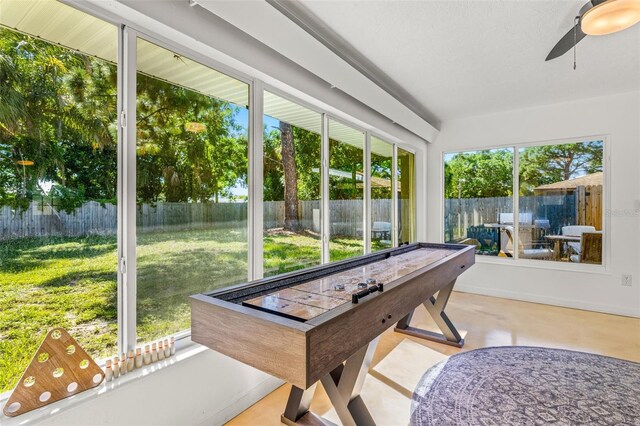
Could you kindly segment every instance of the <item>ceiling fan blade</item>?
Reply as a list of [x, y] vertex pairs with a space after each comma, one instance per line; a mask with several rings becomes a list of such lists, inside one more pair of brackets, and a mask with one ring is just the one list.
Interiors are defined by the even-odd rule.
[[[568, 51], [573, 48], [573, 46], [582, 40], [587, 35], [581, 31], [580, 21], [562, 38], [561, 38], [548, 55], [545, 61], [551, 60], [561, 56]], [[590, 0], [580, 8], [578, 15], [580, 18], [587, 10], [607, 0]], [[574, 29], [578, 31], [574, 35]]]
[[[551, 60], [561, 56], [573, 48], [573, 46], [582, 40], [587, 35], [580, 29], [580, 21], [575, 26], [575, 27], [568, 31], [560, 40], [554, 47], [548, 55], [545, 61]], [[574, 36], [574, 28], [576, 32]]]

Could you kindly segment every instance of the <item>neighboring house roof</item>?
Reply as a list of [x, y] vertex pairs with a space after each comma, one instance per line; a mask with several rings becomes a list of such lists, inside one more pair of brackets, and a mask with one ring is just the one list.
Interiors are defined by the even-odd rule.
[[[389, 179], [372, 176], [371, 177], [370, 179], [371, 183], [371, 188], [391, 188], [391, 180]], [[401, 192], [401, 182], [397, 182], [397, 190]], [[364, 188], [364, 184], [359, 182], [357, 184], [358, 189], [359, 188]]]
[[603, 183], [603, 172], [597, 172], [595, 173], [567, 180], [539, 186], [533, 189], [538, 190], [559, 190], [574, 189], [579, 186], [601, 186]]

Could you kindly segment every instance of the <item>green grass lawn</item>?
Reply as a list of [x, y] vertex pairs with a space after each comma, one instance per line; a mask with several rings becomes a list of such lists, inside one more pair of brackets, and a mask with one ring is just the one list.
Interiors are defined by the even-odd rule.
[[[59, 326], [66, 328], [93, 357], [113, 356], [116, 352], [117, 315], [116, 236], [90, 236], [79, 238], [50, 237], [0, 241], [0, 392], [11, 389], [20, 377], [48, 329]], [[188, 328], [190, 319], [188, 295], [246, 281], [247, 261], [246, 231], [225, 230], [201, 230], [143, 234], [138, 237], [137, 258], [137, 288], [138, 341], [145, 342]], [[264, 235], [264, 275], [272, 275], [320, 264], [320, 240], [312, 235], [277, 232]], [[362, 254], [362, 243], [353, 239], [339, 238], [331, 241], [330, 257], [333, 261]], [[374, 250], [382, 247], [374, 243]]]

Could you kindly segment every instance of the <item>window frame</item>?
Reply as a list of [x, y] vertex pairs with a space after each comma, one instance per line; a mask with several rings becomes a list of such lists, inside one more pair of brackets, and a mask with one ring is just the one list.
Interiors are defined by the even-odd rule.
[[[330, 143], [330, 128], [329, 123], [332, 121], [348, 127], [363, 134], [363, 177], [364, 181], [363, 196], [363, 239], [363, 254], [368, 254], [371, 252], [370, 223], [366, 220], [370, 215], [370, 176], [367, 175], [367, 170], [370, 170], [370, 132], [362, 127], [327, 112], [323, 116], [323, 137], [322, 141], [323, 145], [322, 151], [325, 155], [322, 161], [323, 177], [323, 188], [327, 188], [322, 190], [322, 195], [326, 197], [326, 211], [324, 204], [321, 212], [322, 234], [323, 243], [326, 241], [326, 254], [325, 251], [325, 243], [323, 246], [323, 264], [330, 263], [330, 215], [328, 214], [330, 198], [329, 195]], [[326, 222], [322, 219], [323, 215], [326, 216]]]
[[[404, 151], [414, 155], [414, 161], [417, 166], [418, 152], [414, 147], [402, 143], [389, 140], [389, 138], [382, 136], [375, 132], [370, 132], [368, 142], [370, 151], [370, 146], [371, 138], [374, 137], [388, 144], [392, 145], [392, 214], [391, 218], [392, 222], [392, 247], [398, 247], [398, 213], [397, 168], [397, 152], [398, 148], [403, 149]], [[417, 179], [418, 173], [414, 173], [413, 179], [414, 181], [414, 192], [415, 206], [417, 211], [417, 195], [418, 181]], [[416, 223], [416, 241], [418, 238], [418, 232], [417, 234], [418, 223]], [[370, 177], [370, 156], [368, 162]], [[369, 184], [369, 200], [370, 198], [370, 190], [371, 188]], [[370, 217], [368, 222], [370, 227], [371, 222]], [[369, 230], [369, 238], [371, 238], [370, 229]]]
[[[256, 234], [260, 232], [256, 226], [257, 218], [262, 218], [262, 214], [255, 214], [257, 179], [262, 185], [262, 178], [257, 178], [256, 174], [258, 166], [254, 155], [257, 137], [262, 147], [262, 135], [258, 136], [255, 131], [257, 119], [251, 107], [256, 105], [255, 80], [234, 71], [214, 60], [176, 43], [172, 43], [125, 25], [120, 25], [118, 29], [119, 76], [118, 83], [118, 130], [119, 140], [118, 210], [121, 215], [118, 225], [118, 347], [119, 353], [124, 353], [137, 347], [137, 286], [136, 240], [137, 228], [136, 220], [137, 164], [136, 145], [137, 59], [137, 40], [140, 39], [199, 63], [204, 66], [226, 75], [247, 85], [248, 115], [248, 207], [247, 234], [248, 238], [247, 271], [247, 282], [256, 279], [261, 270], [256, 270], [257, 258], [262, 256], [262, 250], [257, 250]], [[190, 338], [190, 328], [173, 334], [176, 340]], [[262, 109], [262, 93], [260, 89], [260, 109]], [[262, 116], [258, 120], [262, 124]], [[260, 208], [262, 203], [260, 194]]]
[[[371, 243], [372, 237], [371, 232], [372, 224], [371, 207], [372, 203], [371, 190], [371, 143], [373, 138], [379, 139], [378, 140], [391, 146], [392, 150], [391, 183], [391, 235], [391, 246], [395, 248], [398, 244], [397, 202], [398, 204], [397, 189], [397, 175], [396, 171], [397, 157], [397, 150], [398, 144], [390, 141], [374, 132], [369, 132], [367, 140], [367, 156], [366, 171], [368, 178], [368, 182], [366, 186], [366, 196], [368, 196], [367, 206], [369, 206], [367, 218], [365, 218], [369, 228], [367, 235], [367, 253], [371, 253]], [[415, 152], [412, 152], [415, 157]]]
[[[504, 265], [542, 269], [609, 274], [611, 262], [610, 256], [611, 236], [610, 215], [606, 213], [610, 210], [610, 166], [611, 134], [597, 134], [572, 137], [564, 137], [560, 139], [553, 139], [481, 146], [466, 147], [454, 150], [442, 150], [440, 154], [440, 197], [439, 241], [444, 243], [445, 220], [444, 199], [445, 178], [444, 173], [445, 157], [450, 154], [497, 149], [512, 149], [514, 157], [513, 166], [513, 195], [512, 200], [514, 218], [519, 216], [519, 152], [521, 148], [579, 143], [598, 140], [603, 141], [603, 158], [602, 162], [603, 174], [603, 189], [602, 230], [604, 234], [602, 250], [602, 264], [599, 265], [526, 259], [520, 259], [517, 250], [514, 251], [515, 256], [511, 258], [500, 258], [496, 256], [476, 256], [476, 261], [480, 263]], [[517, 241], [519, 235], [519, 223], [514, 222], [514, 237]]]
[[[414, 168], [413, 179], [413, 202], [414, 210], [417, 210], [418, 195], [417, 190], [417, 175], [418, 154], [414, 149], [405, 147], [401, 144], [395, 144], [394, 153], [394, 174], [396, 181], [396, 185], [394, 188], [395, 197], [394, 208], [398, 210], [398, 200], [397, 195], [398, 191], [397, 182], [397, 160], [398, 156], [397, 153], [398, 149], [401, 149], [407, 153], [413, 155]], [[416, 241], [418, 240], [418, 221], [416, 215], [413, 225], [414, 226], [412, 239]], [[396, 240], [394, 247], [398, 245], [397, 239], [399, 234], [396, 229]], [[396, 228], [398, 225], [397, 219], [400, 212], [396, 211]]]
[[[320, 214], [320, 230], [321, 252], [320, 265], [329, 263], [328, 244], [326, 246], [326, 261], [325, 258], [325, 230], [328, 230], [324, 223], [324, 218], [326, 216], [324, 205], [324, 189], [327, 185], [324, 180], [325, 134], [328, 134], [328, 128], [325, 128], [326, 112], [315, 106], [294, 96], [287, 92], [257, 80], [256, 84], [260, 84], [261, 89], [260, 96], [261, 108], [264, 103], [264, 93], [267, 92], [300, 106], [320, 115], [320, 132], [321, 146], [320, 171], [321, 175], [319, 196]], [[260, 266], [260, 275], [255, 277], [254, 279], [264, 278], [264, 255], [263, 244], [264, 238], [263, 215], [264, 211], [263, 200], [264, 171], [262, 170], [264, 159], [264, 144], [263, 140], [264, 118], [265, 115], [264, 108], [262, 108], [258, 123], [255, 127], [257, 133], [257, 129], [260, 129], [259, 155], [253, 160], [260, 164], [260, 172], [257, 179], [256, 185], [259, 185], [260, 191], [260, 197], [255, 199], [255, 204], [258, 204], [256, 216], [260, 216], [260, 227], [255, 227], [255, 235], [256, 241], [260, 241], [260, 251], [254, 255]], [[276, 117], [268, 116], [276, 119]]]

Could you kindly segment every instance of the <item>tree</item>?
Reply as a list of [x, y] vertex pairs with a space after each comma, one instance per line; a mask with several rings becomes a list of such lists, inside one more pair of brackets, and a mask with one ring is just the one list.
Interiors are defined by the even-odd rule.
[[284, 174], [284, 190], [285, 212], [285, 229], [295, 231], [299, 228], [297, 184], [298, 177], [295, 151], [292, 128], [290, 124], [280, 121], [281, 155]]
[[388, 156], [379, 155], [372, 152], [371, 155], [371, 173], [372, 177], [381, 179], [382, 185], [375, 185], [375, 181], [372, 181], [371, 192], [371, 199], [392, 199], [392, 190], [391, 186], [392, 178], [392, 158]]
[[321, 176], [320, 172], [321, 166], [321, 138], [319, 134], [311, 131], [294, 126], [292, 126], [296, 157], [296, 165], [298, 173], [297, 184], [298, 194], [298, 198], [304, 200], [316, 200], [320, 198], [320, 186]]
[[511, 150], [501, 149], [470, 152], [456, 154], [445, 163], [445, 198], [477, 198], [511, 196], [512, 192], [513, 154]]
[[247, 184], [248, 144], [246, 126], [238, 125], [234, 119], [240, 108], [220, 100], [176, 85], [161, 81], [149, 76], [138, 75], [137, 118], [138, 202], [154, 202], [161, 201], [180, 202], [213, 200], [218, 203], [221, 197], [233, 199], [232, 187]]
[[[0, 203], [25, 208], [33, 197], [42, 194], [40, 183], [46, 180], [68, 186], [70, 190], [64, 193], [104, 199], [115, 199], [116, 190], [115, 169], [111, 167], [116, 159], [115, 128], [116, 68], [111, 64], [5, 29], [0, 29], [0, 149]], [[87, 172], [93, 175], [91, 179], [82, 179]], [[93, 164], [89, 164], [87, 156], [92, 157]]]
[[[0, 173], [0, 204], [26, 208], [34, 197], [43, 196], [42, 183], [53, 184], [52, 194], [61, 199], [58, 205], [77, 206], [88, 200], [115, 202], [117, 191], [117, 66], [111, 63], [6, 29], [0, 29]], [[137, 98], [137, 160], [138, 202], [175, 201], [203, 201], [235, 198], [232, 189], [247, 182], [248, 143], [247, 126], [240, 125], [234, 121], [241, 108], [178, 85], [169, 83], [144, 74], [138, 74]], [[193, 130], [191, 123], [201, 124]]]
[[[290, 124], [292, 137], [296, 174], [296, 189], [298, 200], [314, 200], [320, 197], [320, 171], [321, 139], [319, 134], [294, 126]], [[265, 129], [263, 136], [264, 150], [263, 164], [264, 182], [263, 196], [265, 201], [283, 201], [285, 197], [285, 174], [282, 153], [282, 143], [280, 123], [277, 128], [269, 132]]]
[[603, 141], [588, 141], [590, 142], [555, 145], [550, 145], [529, 147], [521, 150], [519, 159], [520, 167], [519, 173], [520, 187], [520, 195], [531, 195], [535, 187], [542, 185], [571, 179], [581, 175], [594, 173], [602, 170], [603, 152]]
[[[536, 186], [567, 180], [586, 174], [602, 171], [603, 141], [589, 141], [587, 142], [557, 145], [549, 145], [521, 148], [519, 152], [519, 195], [531, 195]], [[513, 153], [511, 149], [490, 150], [458, 153], [445, 159], [445, 198], [472, 198], [512, 196]]]
[[329, 146], [330, 155], [329, 164], [330, 169], [338, 170], [344, 172], [350, 173], [351, 176], [347, 178], [330, 174], [329, 196], [331, 200], [344, 199], [363, 199], [363, 183], [362, 176], [364, 169], [364, 158], [363, 149], [337, 140], [329, 139]]
[[278, 129], [274, 129], [268, 132], [265, 126], [263, 137], [263, 199], [266, 201], [280, 201], [284, 200], [284, 176], [282, 168], [282, 163], [281, 154], [282, 144], [280, 138], [280, 131], [278, 125]]

